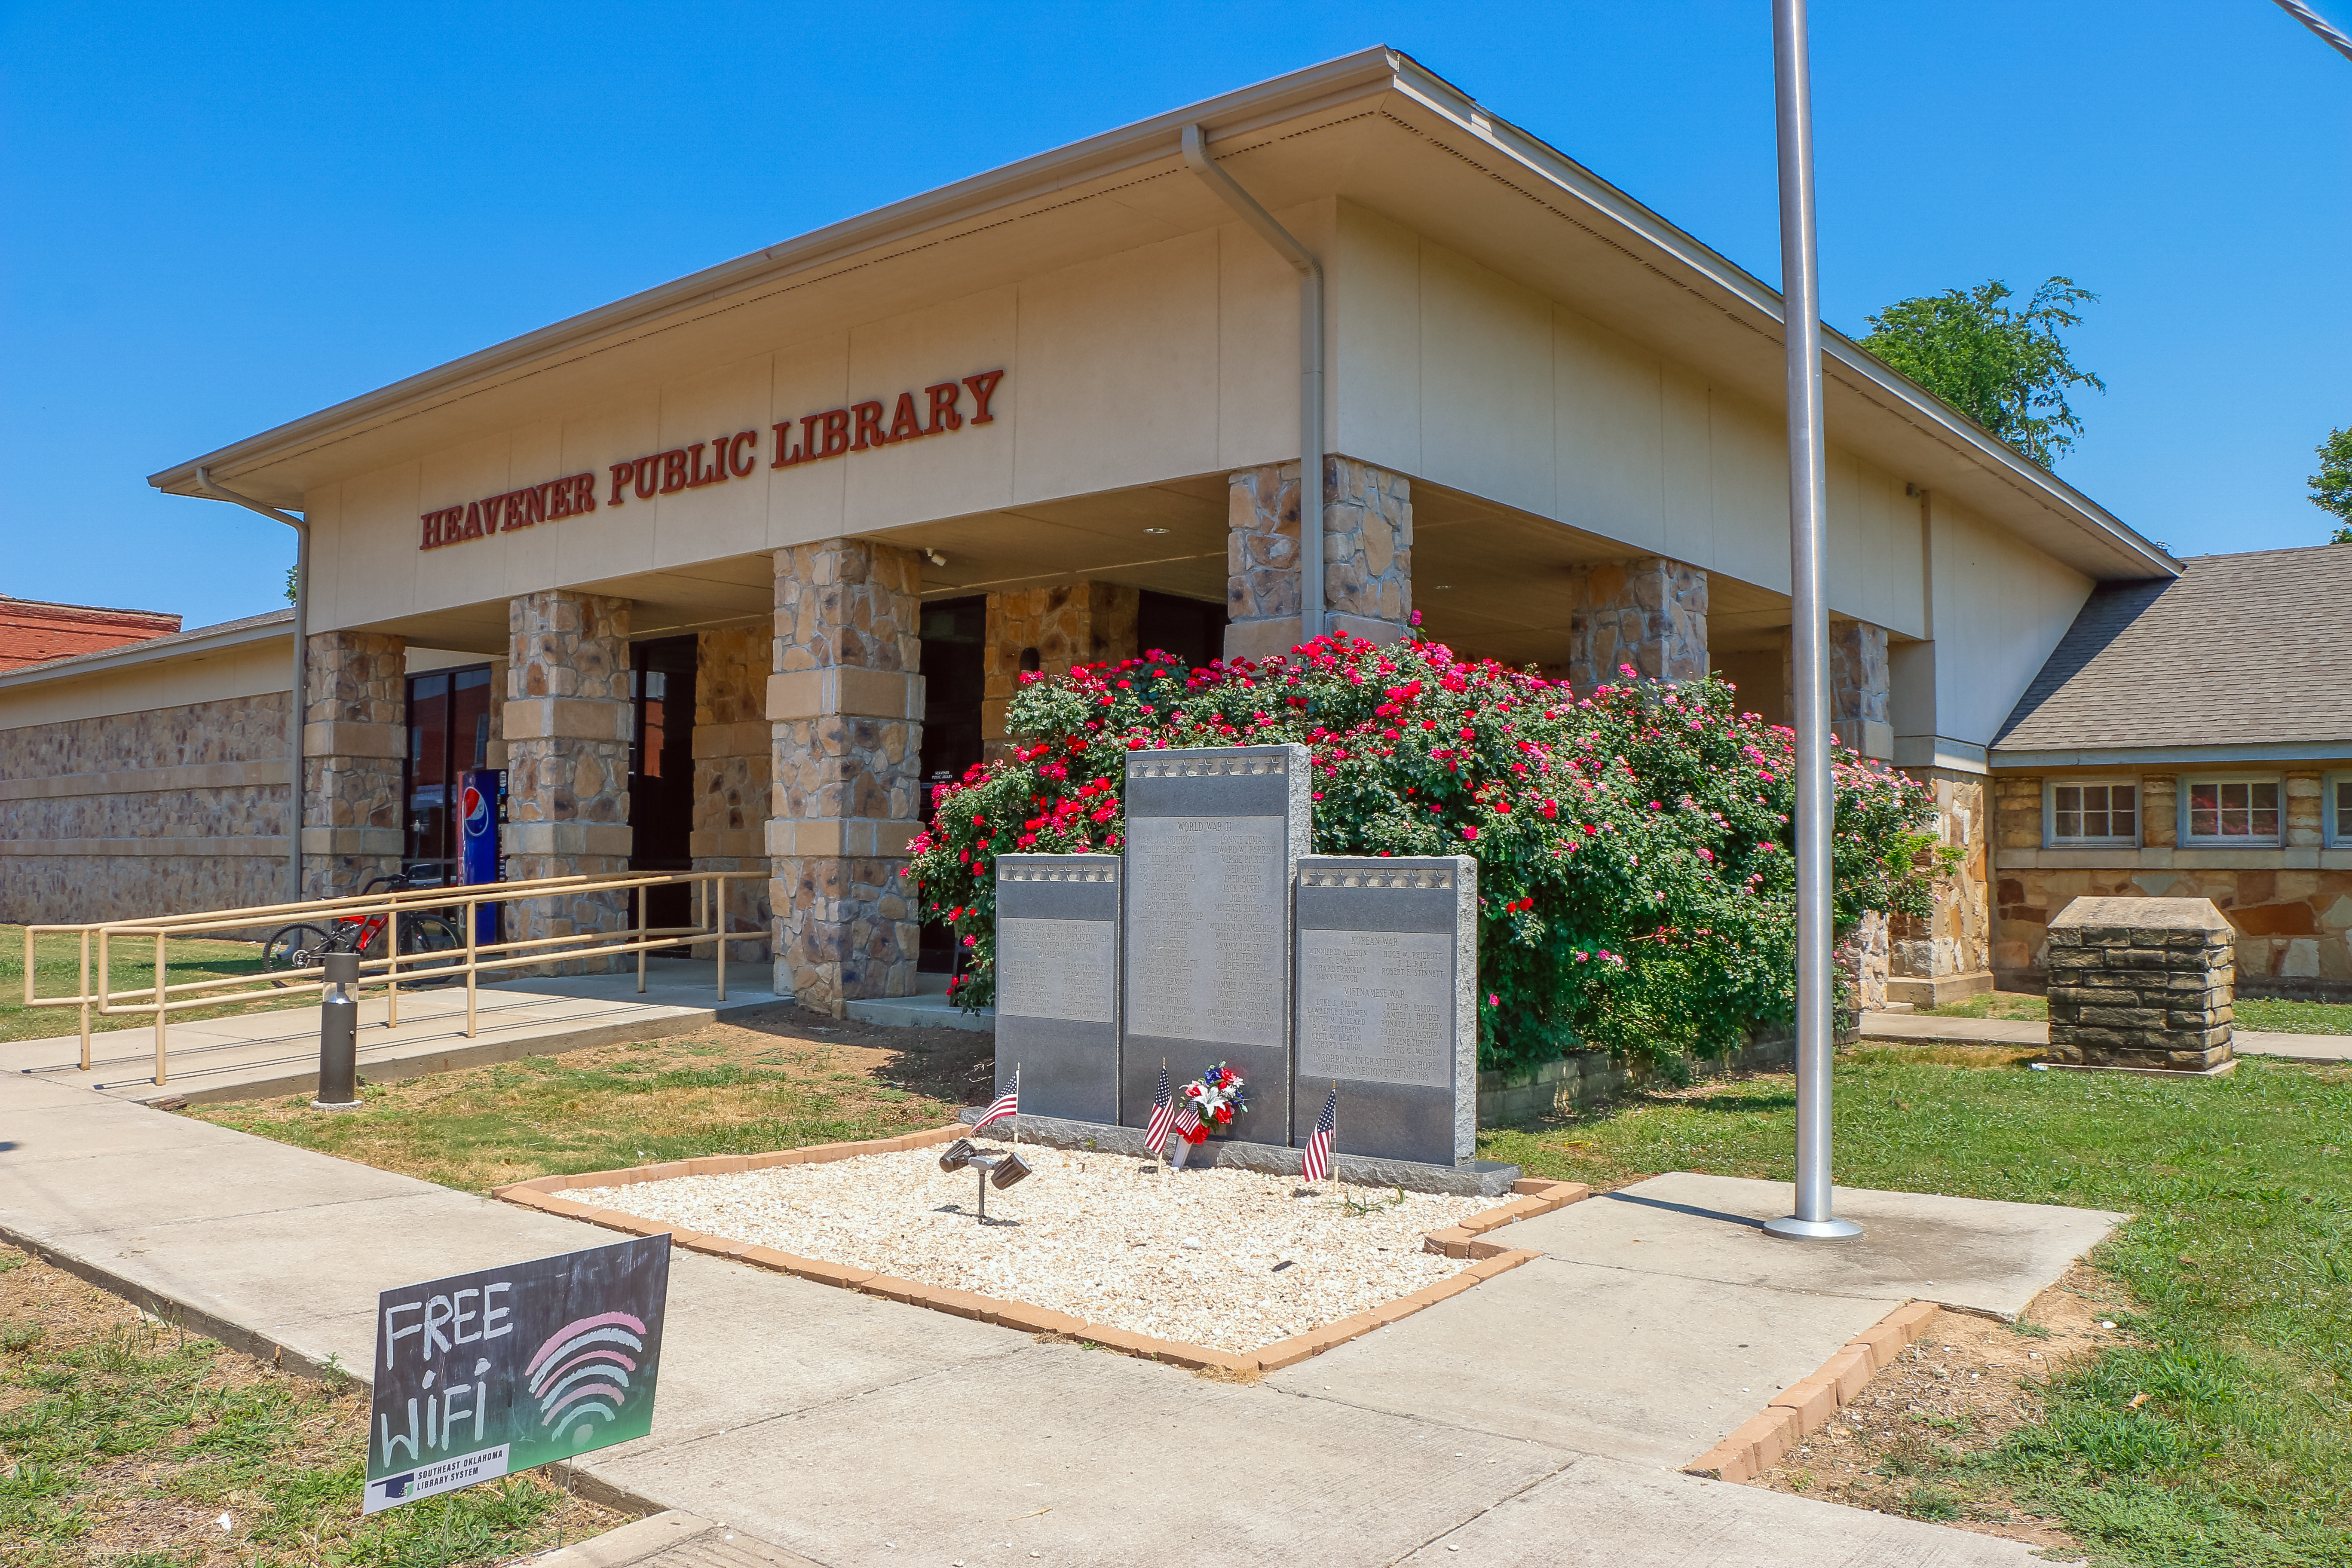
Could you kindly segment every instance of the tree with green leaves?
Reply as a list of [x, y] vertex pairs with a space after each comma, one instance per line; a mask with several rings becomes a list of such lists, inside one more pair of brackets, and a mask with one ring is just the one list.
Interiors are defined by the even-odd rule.
[[2331, 537], [2331, 543], [2352, 543], [2352, 428], [2336, 428], [2315, 448], [2322, 462], [2319, 471], [2307, 479], [2314, 504], [2342, 521]]
[[2100, 377], [2074, 366], [2061, 333], [2081, 322], [2075, 308], [2098, 299], [2065, 277], [2051, 277], [2018, 309], [2007, 304], [2012, 290], [1996, 279], [1966, 291], [1956, 289], [1902, 300], [1866, 319], [1872, 330], [1861, 345], [1937, 395], [2034, 463], [2048, 469], [2074, 443], [2084, 427], [2065, 399], [2069, 387], [2105, 388]]

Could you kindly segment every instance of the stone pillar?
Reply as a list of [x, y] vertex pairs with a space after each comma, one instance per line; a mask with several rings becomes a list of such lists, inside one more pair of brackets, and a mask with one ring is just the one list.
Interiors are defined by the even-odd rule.
[[[503, 842], [512, 880], [571, 875], [606, 876], [625, 872], [634, 840], [629, 822], [628, 755], [635, 724], [629, 689], [629, 601], [551, 590], [509, 600], [509, 663], [502, 723], [508, 748], [509, 819]], [[623, 928], [635, 924], [634, 901], [624, 892], [521, 900], [507, 906], [505, 934], [509, 941]], [[613, 972], [633, 960], [615, 958], [552, 963], [537, 973]]]
[[756, 626], [700, 633], [698, 637], [693, 799], [690, 852], [695, 871], [742, 871], [744, 879], [728, 883], [725, 930], [745, 931], [745, 939], [729, 944], [730, 960], [766, 963], [772, 956], [772, 917], [765, 837], [772, 773], [772, 731], [765, 714], [766, 687], [772, 661], [771, 628]]
[[1937, 771], [1906, 770], [1933, 785], [1936, 803], [1935, 830], [1941, 844], [1961, 851], [1958, 867], [1935, 878], [1933, 911], [1924, 921], [1897, 916], [1891, 922], [1886, 1000], [1924, 1008], [1945, 1005], [1991, 990], [1991, 908], [1989, 885], [1990, 829], [1985, 777]]
[[[1894, 755], [1894, 735], [1890, 708], [1891, 687], [1888, 635], [1884, 628], [1853, 620], [1832, 619], [1828, 631], [1829, 716], [1837, 743], [1874, 760], [1891, 761]], [[1784, 633], [1781, 639], [1783, 692], [1790, 724], [1794, 722], [1793, 637]]]
[[1328, 629], [1384, 644], [1402, 639], [1408, 633], [1412, 605], [1411, 560], [1412, 524], [1410, 482], [1405, 477], [1345, 458], [1327, 458], [1324, 553]]
[[1115, 584], [1084, 581], [1072, 584], [988, 595], [983, 670], [982, 735], [985, 759], [994, 761], [1005, 751], [1005, 710], [1017, 689], [1025, 660], [1034, 657], [1034, 668], [1045, 674], [1060, 674], [1078, 666], [1138, 657], [1139, 591]]
[[332, 632], [310, 636], [306, 654], [306, 705], [303, 726], [303, 897], [326, 898], [359, 893], [369, 879], [398, 871], [404, 847], [403, 761], [407, 750], [404, 637], [362, 632]]
[[[1405, 477], [1342, 456], [1325, 458], [1323, 544], [1326, 618], [1328, 628], [1385, 644], [1406, 636], [1412, 606], [1411, 567], [1412, 531], [1410, 482]], [[1225, 658], [1256, 659], [1285, 652], [1301, 640], [1298, 466], [1295, 463], [1243, 470], [1229, 476], [1228, 610]]]
[[767, 834], [775, 917], [775, 990], [840, 1017], [850, 1000], [911, 994], [919, 956], [919, 921], [905, 884], [908, 843], [919, 827], [922, 679], [920, 673], [919, 577], [914, 552], [879, 543], [835, 539], [775, 552], [775, 637], [765, 712], [772, 726], [772, 805]]
[[2042, 869], [2001, 862], [2006, 852], [2038, 852], [2042, 847], [2042, 778], [2038, 775], [2000, 774], [1992, 779], [1994, 847], [1994, 921], [1991, 965], [2000, 989], [2035, 989], [2046, 952], [2047, 928], [2053, 910], [2047, 875]]
[[1883, 911], [1865, 910], [1838, 946], [1837, 961], [1853, 988], [1852, 999], [1858, 1012], [1883, 1011], [1889, 998], [1889, 920]]
[[2234, 932], [2227, 918], [2206, 898], [2153, 899], [2084, 897], [2074, 899], [2049, 926], [2050, 1059], [2055, 1064], [2180, 1074], [2216, 1075], [2233, 1068]]
[[1659, 556], [1592, 563], [1578, 568], [1572, 577], [1569, 678], [1574, 689], [1589, 693], [1594, 687], [1623, 680], [1622, 668], [1631, 666], [1636, 679], [1677, 682], [1703, 679], [1710, 668], [1707, 641], [1708, 577], [1704, 570]]

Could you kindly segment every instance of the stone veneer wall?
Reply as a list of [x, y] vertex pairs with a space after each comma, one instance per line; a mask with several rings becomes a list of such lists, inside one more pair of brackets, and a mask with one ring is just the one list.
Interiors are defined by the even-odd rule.
[[1080, 665], [1134, 658], [1140, 653], [1138, 626], [1139, 594], [1135, 588], [1107, 583], [1082, 581], [1066, 584], [988, 595], [983, 666], [982, 734], [985, 758], [995, 761], [1005, 750], [1004, 713], [1016, 690], [1024, 650], [1036, 649], [1041, 672], [1056, 675]]
[[280, 692], [0, 730], [0, 921], [26, 923], [77, 921], [278, 903], [289, 899], [286, 821], [290, 796], [286, 693]]
[[[1328, 628], [1381, 642], [1399, 640], [1408, 629], [1412, 605], [1411, 565], [1412, 522], [1409, 479], [1344, 456], [1325, 458], [1324, 552], [1325, 609]], [[1296, 462], [1242, 470], [1229, 476], [1228, 617], [1224, 656], [1255, 659], [1284, 652], [1299, 641], [1302, 617], [1299, 575], [1299, 468]]]
[[[550, 590], [509, 601], [509, 662], [502, 725], [508, 744], [509, 820], [504, 845], [512, 881], [571, 875], [606, 876], [625, 872], [634, 836], [629, 826], [628, 756], [635, 722], [628, 683], [631, 605], [627, 600]], [[520, 899], [506, 905], [505, 936], [515, 940], [624, 929], [635, 924], [634, 901], [624, 892]], [[555, 963], [536, 973], [615, 972], [634, 960], [614, 957]]]
[[912, 994], [919, 952], [919, 921], [905, 881], [908, 845], [919, 826], [921, 713], [919, 573], [914, 552], [887, 545], [838, 539], [776, 551], [774, 635], [766, 712], [772, 725], [772, 808], [768, 829], [775, 915], [775, 990], [839, 1016], [849, 1000]]
[[306, 655], [303, 810], [304, 898], [328, 898], [359, 893], [371, 879], [398, 871], [403, 846], [402, 765], [407, 749], [404, 638], [348, 630], [310, 636]]
[[1924, 1007], [1944, 1005], [1991, 990], [1991, 910], [1989, 880], [1990, 820], [1987, 806], [1987, 780], [1979, 776], [1919, 770], [1906, 770], [1933, 784], [1936, 801], [1935, 830], [1942, 845], [1960, 850], [1958, 868], [1935, 879], [1933, 911], [1924, 921], [1897, 916], [1891, 921], [1887, 1000]]
[[1621, 680], [1621, 667], [1632, 667], [1637, 679], [1676, 681], [1702, 679], [1710, 668], [1707, 642], [1708, 579], [1705, 570], [1657, 556], [1593, 563], [1576, 569], [1570, 588], [1571, 610], [1568, 678], [1576, 690], [1588, 692], [1597, 686]]
[[694, 751], [693, 814], [690, 851], [695, 870], [744, 871], [745, 880], [728, 884], [727, 930], [753, 933], [729, 944], [730, 959], [765, 963], [772, 955], [772, 916], [765, 836], [771, 793], [772, 733], [765, 714], [766, 686], [772, 658], [771, 628], [756, 626], [698, 633]]
[[[1993, 780], [1996, 844], [1991, 966], [2002, 989], [2040, 991], [2049, 983], [2047, 928], [2073, 900], [2083, 897], [2204, 898], [2220, 909], [2235, 931], [2234, 971], [2237, 994], [2352, 1001], [2352, 865], [2322, 865], [2320, 769], [2233, 769], [2222, 766], [2212, 772], [2251, 771], [2282, 777], [2285, 815], [2283, 847], [2236, 850], [2182, 848], [2177, 845], [2178, 774], [2116, 771], [2099, 777], [2138, 777], [2142, 849], [2044, 851], [2043, 777], [2002, 773]], [[2052, 864], [2062, 858], [2068, 861], [2105, 859], [2107, 864]], [[2325, 851], [2326, 861], [2343, 859], [2343, 851]]]

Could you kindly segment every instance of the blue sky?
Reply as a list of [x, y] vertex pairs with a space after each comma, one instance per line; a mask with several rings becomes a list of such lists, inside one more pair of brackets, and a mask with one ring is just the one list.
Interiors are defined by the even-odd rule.
[[[635, 289], [1006, 162], [1376, 42], [1402, 48], [1769, 281], [1779, 274], [1766, 3], [1595, 5], [763, 5], [63, 6], [0, 6], [0, 594], [182, 611], [192, 626], [277, 606], [291, 534], [235, 508], [152, 494], [147, 473]], [[2102, 295], [2073, 342], [2110, 390], [2077, 400], [2089, 433], [2059, 472], [2152, 537], [2184, 553], [2320, 542], [2330, 521], [2306, 500], [2314, 444], [2352, 416], [2351, 68], [2265, 0], [2137, 4], [1818, 0], [1813, 22], [1825, 318], [1849, 331], [1891, 300], [2000, 277], [2020, 289], [2063, 272]], [[2352, 0], [2320, 0], [2339, 23], [2352, 22]]]

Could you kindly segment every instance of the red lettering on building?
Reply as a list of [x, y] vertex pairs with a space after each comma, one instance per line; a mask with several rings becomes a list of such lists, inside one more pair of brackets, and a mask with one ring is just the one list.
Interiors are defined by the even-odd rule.
[[[543, 521], [596, 510], [595, 475], [583, 473], [420, 514], [420, 550], [430, 550], [531, 526]], [[615, 488], [631, 466], [618, 465], [615, 473]]]
[[[782, 468], [993, 423], [992, 400], [1006, 373], [1002, 368], [927, 386], [920, 393], [900, 391], [890, 403], [872, 398], [772, 425], [776, 448], [770, 467]], [[429, 550], [595, 511], [599, 507], [597, 477], [591, 471], [420, 514], [420, 550]], [[619, 508], [631, 497], [644, 500], [749, 477], [757, 466], [759, 433], [746, 430], [606, 466], [611, 488], [602, 505]], [[974, 401], [968, 415], [961, 405], [967, 389]]]

